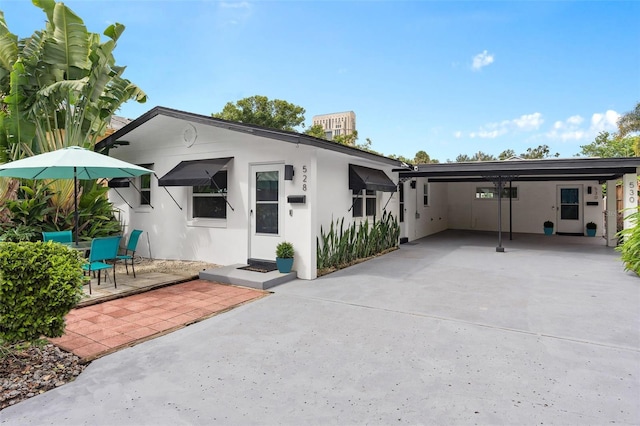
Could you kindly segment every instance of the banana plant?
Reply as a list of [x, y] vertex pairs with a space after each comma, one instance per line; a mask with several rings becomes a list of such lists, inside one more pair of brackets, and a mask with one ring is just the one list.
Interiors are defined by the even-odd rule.
[[[103, 33], [107, 38], [104, 42], [99, 34], [88, 32], [83, 20], [64, 4], [53, 0], [32, 0], [33, 4], [45, 13], [47, 21], [44, 29], [36, 31], [28, 38], [20, 39], [10, 31], [2, 11], [0, 11], [0, 164], [69, 146], [82, 146], [93, 150], [96, 143], [105, 133], [111, 117], [126, 101], [133, 100], [142, 103], [146, 101], [146, 95], [139, 87], [122, 77], [125, 67], [116, 65], [113, 53], [118, 40], [125, 28], [122, 24], [116, 23], [108, 26]], [[56, 212], [54, 223], [66, 216], [72, 203], [73, 181], [60, 181], [49, 187], [56, 193], [50, 201]]]
[[81, 18], [65, 5], [51, 0], [33, 0], [34, 4], [42, 9], [47, 17], [46, 27], [24, 40], [19, 40], [9, 30], [4, 18], [0, 11], [0, 92], [4, 106], [1, 113], [0, 142], [6, 160], [13, 160], [40, 153], [76, 145], [92, 148], [105, 131], [112, 114], [127, 100], [146, 101], [146, 94], [134, 84], [122, 77], [125, 67], [116, 65], [113, 53], [117, 42], [124, 30], [124, 25], [117, 23], [108, 26], [104, 32], [108, 40], [102, 43], [98, 34], [88, 32]]

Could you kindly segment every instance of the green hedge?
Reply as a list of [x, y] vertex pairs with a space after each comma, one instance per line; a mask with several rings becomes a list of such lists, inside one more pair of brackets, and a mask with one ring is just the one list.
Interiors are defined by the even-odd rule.
[[64, 317], [77, 303], [82, 296], [83, 276], [81, 267], [84, 261], [77, 252], [57, 243], [27, 242], [5, 242], [0, 244], [0, 339], [10, 343], [35, 340], [43, 335], [47, 337], [58, 337], [64, 333]]

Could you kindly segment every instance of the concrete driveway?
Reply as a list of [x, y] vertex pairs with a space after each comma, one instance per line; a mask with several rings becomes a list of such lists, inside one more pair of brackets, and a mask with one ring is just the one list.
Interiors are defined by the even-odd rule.
[[462, 233], [449, 231], [403, 246], [400, 250], [313, 281], [296, 281], [274, 288], [275, 294], [165, 336], [113, 354], [93, 362], [76, 381], [1, 411], [0, 422], [11, 424], [322, 424], [640, 424], [640, 279], [623, 271], [616, 252], [585, 238], [517, 236], [515, 241], [505, 241], [506, 253], [495, 253], [495, 235]]

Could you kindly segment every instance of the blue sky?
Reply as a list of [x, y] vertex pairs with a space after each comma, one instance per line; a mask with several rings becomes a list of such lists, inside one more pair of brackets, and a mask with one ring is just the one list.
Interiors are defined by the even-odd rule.
[[[127, 103], [118, 113], [133, 119], [157, 105], [208, 115], [221, 110], [226, 103], [256, 94], [286, 100], [306, 108], [306, 124], [310, 126], [312, 115], [354, 110], [360, 139], [370, 138], [376, 151], [412, 158], [419, 149], [442, 161], [478, 151], [496, 155], [508, 148], [520, 152], [545, 143], [564, 157], [574, 156], [602, 130], [614, 131], [618, 115], [633, 109], [640, 98], [640, 1], [508, 1], [499, 2], [477, 1], [219, 1], [71, 0], [64, 2], [86, 22], [89, 31], [101, 33], [109, 23], [120, 22], [127, 27], [114, 53], [118, 64], [128, 66], [124, 76], [140, 86], [150, 97], [146, 104]], [[44, 27], [45, 14], [27, 0], [0, 0], [10, 30], [22, 38]]]

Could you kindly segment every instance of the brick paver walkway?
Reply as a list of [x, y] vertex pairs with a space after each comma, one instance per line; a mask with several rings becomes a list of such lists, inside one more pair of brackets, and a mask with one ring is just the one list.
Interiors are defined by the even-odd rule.
[[202, 280], [195, 280], [188, 282], [174, 285], [82, 308], [72, 310], [66, 317], [66, 330], [62, 337], [50, 339], [56, 345], [79, 356], [85, 360], [91, 360], [121, 348], [177, 329], [227, 310], [240, 304], [265, 296], [268, 292], [246, 288], [220, 284]]

